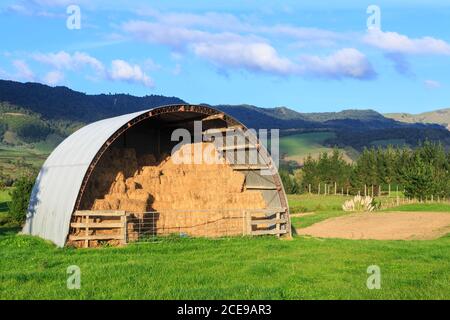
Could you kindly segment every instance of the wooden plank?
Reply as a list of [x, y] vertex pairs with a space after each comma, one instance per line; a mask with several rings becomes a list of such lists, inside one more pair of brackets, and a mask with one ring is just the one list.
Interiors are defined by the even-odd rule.
[[202, 121], [206, 121], [219, 120], [223, 120], [225, 116], [224, 113], [216, 113], [218, 114], [214, 114], [206, 117], [202, 119]]
[[[85, 241], [85, 248], [88, 248], [89, 246], [89, 239], [86, 238]], [[85, 236], [88, 237], [89, 235], [89, 227], [86, 227], [85, 232]], [[89, 225], [89, 216], [85, 216], [85, 224], [88, 225]]]
[[120, 222], [116, 223], [98, 223], [90, 222], [88, 223], [71, 223], [70, 226], [74, 228], [92, 228], [90, 229], [99, 228], [121, 228], [123, 227], [123, 223]]
[[257, 145], [245, 144], [243, 145], [233, 145], [220, 147], [216, 148], [220, 151], [228, 151], [239, 150], [246, 149], [244, 150], [251, 149], [257, 149], [258, 147]]
[[246, 189], [253, 190], [278, 190], [277, 186], [273, 185], [274, 186], [252, 186], [246, 185]]
[[214, 128], [208, 129], [203, 132], [204, 135], [208, 135], [220, 133], [233, 132], [233, 131], [240, 132], [237, 130], [242, 130], [242, 127], [240, 126], [229, 126], [231, 127], [218, 128]]
[[87, 235], [89, 236], [83, 235], [76, 236], [74, 235], [69, 235], [69, 240], [73, 241], [82, 240], [88, 241], [91, 240], [123, 240], [123, 235], [121, 234], [113, 234], [111, 235]]
[[[280, 217], [280, 213], [278, 213], [280, 212], [276, 213], [276, 218], [275, 220], [277, 221], [284, 220], [286, 219], [281, 219]], [[276, 230], [279, 231], [281, 230], [280, 222], [276, 222]], [[280, 237], [280, 235], [278, 232], [277, 236]]]
[[272, 229], [270, 230], [260, 230], [252, 231], [251, 235], [276, 235], [288, 233], [287, 232], [286, 230], [280, 230]]
[[106, 216], [110, 217], [117, 216], [122, 216], [126, 215], [126, 212], [124, 211], [113, 211], [115, 210], [107, 211], [98, 211], [80, 210], [82, 211], [77, 211], [72, 214], [75, 216]]
[[122, 238], [122, 245], [125, 245], [127, 242], [127, 217], [125, 215], [120, 218], [121, 220], [122, 228], [120, 230]]
[[235, 164], [230, 164], [230, 165], [233, 169], [234, 170], [240, 171], [241, 170], [262, 170], [269, 169], [271, 168], [267, 165], [261, 164], [239, 164], [233, 165]]
[[267, 225], [267, 224], [271, 226], [277, 224], [287, 223], [287, 220], [282, 218], [277, 218], [273, 219], [261, 219], [251, 220], [251, 224], [254, 225]]
[[250, 210], [251, 214], [270, 214], [283, 213], [287, 211], [287, 209], [283, 207], [273, 207], [275, 208], [258, 209]]

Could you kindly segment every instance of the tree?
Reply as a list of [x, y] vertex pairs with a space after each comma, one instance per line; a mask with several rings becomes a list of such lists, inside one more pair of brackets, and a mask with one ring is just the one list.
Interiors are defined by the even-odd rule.
[[31, 194], [32, 189], [34, 184], [34, 180], [27, 176], [23, 176], [14, 183], [13, 190], [10, 194], [11, 198], [11, 202], [8, 204], [9, 210], [9, 215], [11, 222], [15, 223], [19, 225], [23, 224], [25, 220]]
[[280, 170], [279, 173], [286, 193], [289, 194], [295, 194], [297, 191], [297, 187], [295, 183], [294, 177], [290, 175], [288, 171], [284, 170]]
[[434, 172], [434, 168], [428, 163], [423, 160], [417, 151], [413, 158], [404, 168], [403, 172], [405, 193], [406, 196], [415, 198], [420, 199], [425, 199], [434, 194], [435, 182], [433, 178]]

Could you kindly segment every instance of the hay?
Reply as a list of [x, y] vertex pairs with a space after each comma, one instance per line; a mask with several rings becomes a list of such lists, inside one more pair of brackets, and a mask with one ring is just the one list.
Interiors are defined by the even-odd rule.
[[[243, 209], [259, 209], [266, 208], [266, 203], [260, 191], [249, 191], [244, 189], [245, 179], [244, 174], [233, 170], [224, 160], [213, 164], [204, 163], [200, 164], [180, 164], [174, 163], [173, 158], [167, 155], [163, 155], [158, 165], [155, 157], [150, 154], [137, 157], [134, 149], [112, 149], [104, 155], [93, 176], [86, 192], [86, 209], [97, 210], [123, 210], [140, 220], [143, 216], [142, 212], [157, 211], [158, 215], [156, 232], [162, 234], [169, 234], [173, 232], [182, 232], [193, 235], [230, 235], [242, 233], [243, 223]], [[176, 153], [193, 157], [196, 144], [182, 146]], [[219, 159], [219, 153], [211, 148], [212, 143], [201, 143], [201, 150], [208, 150], [208, 156], [214, 159]]]

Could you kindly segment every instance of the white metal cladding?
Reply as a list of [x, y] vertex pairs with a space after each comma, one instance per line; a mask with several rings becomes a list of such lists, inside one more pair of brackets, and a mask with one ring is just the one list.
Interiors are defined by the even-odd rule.
[[63, 247], [69, 230], [70, 220], [81, 185], [88, 168], [99, 150], [110, 137], [126, 123], [151, 110], [146, 110], [92, 123], [78, 130], [62, 142], [50, 155], [42, 167], [32, 191], [26, 222], [22, 232], [26, 234], [35, 235], [54, 242], [57, 246]]

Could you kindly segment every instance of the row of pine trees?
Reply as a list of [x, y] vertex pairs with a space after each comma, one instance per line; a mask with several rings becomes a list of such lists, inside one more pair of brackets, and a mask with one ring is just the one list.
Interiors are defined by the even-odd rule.
[[366, 148], [355, 162], [351, 164], [344, 160], [341, 152], [336, 149], [331, 153], [323, 153], [316, 159], [309, 156], [305, 159], [303, 167], [292, 172], [280, 170], [280, 174], [287, 193], [318, 193], [371, 194], [378, 195], [379, 191], [398, 190], [404, 191], [407, 197], [422, 199], [450, 197], [450, 155], [441, 144], [426, 141], [414, 150], [406, 147], [397, 147], [389, 146], [385, 148], [379, 147]]

